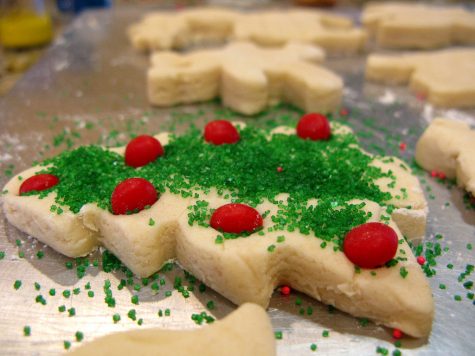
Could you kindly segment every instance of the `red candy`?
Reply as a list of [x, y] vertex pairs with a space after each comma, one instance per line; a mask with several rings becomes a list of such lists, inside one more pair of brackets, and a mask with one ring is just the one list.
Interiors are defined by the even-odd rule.
[[326, 140], [330, 138], [331, 134], [331, 129], [328, 120], [324, 115], [316, 113], [310, 113], [301, 117], [298, 123], [296, 128], [298, 136], [304, 139], [317, 140]]
[[393, 338], [397, 340], [401, 339], [403, 336], [403, 334], [401, 330], [397, 329], [393, 329]]
[[128, 178], [117, 185], [112, 194], [111, 199], [112, 210], [115, 215], [122, 215], [131, 212], [135, 212], [143, 210], [146, 206], [150, 206], [156, 202], [158, 198], [158, 195], [153, 185], [145, 179], [141, 178]]
[[285, 296], [286, 296], [290, 295], [291, 291], [291, 288], [288, 286], [285, 285], [280, 288], [280, 293]]
[[226, 144], [232, 144], [238, 142], [240, 138], [239, 132], [237, 130], [229, 121], [223, 120], [217, 120], [209, 122], [205, 127], [204, 132], [204, 137], [207, 142], [217, 145]]
[[343, 245], [343, 249], [345, 254], [350, 261], [361, 268], [374, 268], [382, 266], [393, 258], [396, 253], [398, 245], [398, 238], [396, 232], [390, 227], [384, 224], [377, 222], [372, 222], [363, 224], [354, 228], [346, 234]]
[[423, 264], [427, 261], [426, 260], [423, 256], [418, 256], [416, 260], [417, 260], [418, 264], [423, 265], [425, 265]]
[[245, 204], [231, 203], [222, 206], [215, 210], [211, 217], [210, 224], [214, 229], [229, 233], [235, 233], [237, 234], [245, 232], [250, 233], [263, 226], [263, 221], [262, 217], [257, 210]]
[[40, 191], [45, 190], [54, 186], [58, 184], [60, 180], [56, 176], [49, 174], [39, 174], [31, 177], [25, 180], [21, 185], [19, 191], [20, 195], [32, 191]]
[[141, 135], [131, 140], [128, 144], [125, 151], [125, 161], [126, 165], [136, 168], [146, 165], [164, 154], [164, 150], [161, 144], [157, 139], [152, 136], [146, 135]]

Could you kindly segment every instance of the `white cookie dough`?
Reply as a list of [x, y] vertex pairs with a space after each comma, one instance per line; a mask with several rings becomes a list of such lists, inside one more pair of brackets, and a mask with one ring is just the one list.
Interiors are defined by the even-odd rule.
[[[433, 316], [433, 303], [429, 286], [407, 243], [403, 238], [403, 234], [410, 238], [420, 238], [424, 233], [427, 210], [427, 205], [418, 182], [404, 163], [397, 159], [385, 157], [375, 159], [373, 163], [384, 171], [391, 170], [396, 177], [396, 184], [388, 186], [388, 180], [384, 177], [375, 182], [384, 191], [390, 192], [394, 198], [391, 202], [396, 208], [390, 213], [374, 202], [366, 201], [366, 210], [372, 213], [371, 221], [378, 221], [383, 214], [389, 219], [390, 226], [397, 232], [400, 242], [396, 257], [403, 258], [396, 267], [356, 271], [354, 266], [340, 250], [335, 251], [331, 242], [325, 249], [320, 246], [323, 240], [311, 235], [303, 235], [296, 231], [266, 231], [273, 223], [268, 219], [264, 219], [264, 237], [253, 233], [249, 237], [226, 240], [221, 244], [215, 244], [217, 230], [196, 225], [190, 226], [188, 222], [188, 207], [203, 199], [208, 202], [210, 208], [216, 208], [230, 201], [212, 191], [207, 194], [184, 199], [168, 192], [161, 194], [160, 199], [151, 208], [132, 215], [115, 216], [93, 204], [84, 205], [79, 214], [73, 216], [81, 230], [87, 230], [93, 241], [91, 249], [98, 244], [104, 245], [138, 276], [145, 277], [155, 272], [168, 260], [174, 259], [187, 270], [211, 287], [238, 305], [251, 302], [267, 307], [273, 291], [279, 285], [286, 284], [315, 298], [358, 317], [366, 317], [384, 325], [397, 328], [412, 336], [423, 337], [430, 333]], [[18, 178], [14, 177], [5, 188], [9, 191], [4, 196], [4, 210], [9, 221], [25, 232], [31, 221], [57, 221], [57, 215], [51, 212], [49, 202], [38, 199], [38, 209], [32, 210], [27, 207], [30, 198], [18, 196]], [[37, 234], [32, 230], [32, 235], [41, 239], [50, 236], [59, 236], [67, 231], [64, 224], [49, 224], [44, 232]], [[267, 200], [255, 208], [262, 214], [269, 209], [271, 216], [279, 208]], [[16, 214], [17, 220], [10, 219], [12, 206], [17, 207], [22, 214]], [[333, 133], [351, 130], [345, 126], [333, 127]], [[401, 277], [400, 270], [403, 266], [409, 273], [405, 278]], [[278, 128], [273, 132], [288, 133], [289, 128]], [[282, 194], [276, 198], [286, 204], [286, 195]], [[268, 252], [268, 245], [276, 245], [274, 253]], [[279, 235], [285, 236], [285, 242], [276, 242]], [[152, 227], [147, 223], [151, 217], [156, 222]], [[354, 200], [351, 205], [363, 202]], [[120, 154], [124, 149], [114, 149]], [[24, 171], [21, 176], [28, 178]], [[308, 204], [318, 204], [317, 200]], [[34, 171], [27, 171], [31, 176]]]
[[475, 130], [471, 129], [469, 125], [460, 121], [438, 118], [433, 120], [429, 126], [420, 138], [416, 146], [415, 156], [417, 163], [425, 169], [429, 171], [443, 172], [447, 178], [456, 178], [458, 185], [466, 190], [475, 196]]
[[157, 328], [134, 330], [110, 334], [87, 343], [67, 353], [67, 355], [82, 356], [122, 356], [139, 355], [143, 356], [150, 355], [156, 356], [165, 355], [185, 356], [197, 353], [204, 356], [219, 356], [223, 355], [236, 356], [258, 355], [271, 356], [276, 354], [275, 338], [270, 321], [264, 309], [254, 304], [247, 303], [241, 306], [235, 311], [223, 319], [212, 324], [196, 330], [165, 330]]
[[169, 106], [181, 103], [190, 103], [209, 100], [219, 96], [225, 106], [243, 114], [250, 115], [257, 113], [281, 101], [291, 103], [307, 111], [326, 112], [336, 109], [340, 105], [343, 85], [341, 78], [332, 72], [318, 65], [324, 58], [323, 52], [318, 48], [310, 45], [290, 43], [281, 49], [263, 49], [247, 42], [235, 42], [222, 49], [204, 50], [183, 54], [168, 52], [159, 52], [153, 55], [147, 77], [148, 95], [150, 102], [157, 106]]
[[475, 44], [475, 13], [461, 8], [436, 6], [425, 4], [416, 4], [392, 2], [375, 3], [367, 4], [362, 15], [362, 23], [380, 46], [391, 48], [405, 49], [429, 49], [445, 47], [455, 44], [468, 45]]
[[429, 102], [437, 106], [446, 107], [471, 107], [475, 106], [475, 64], [475, 49], [456, 49], [427, 53], [392, 55], [369, 55], [366, 66], [366, 78], [371, 81], [396, 84], [409, 84], [411, 90], [426, 97]]
[[366, 40], [365, 31], [353, 27], [352, 21], [346, 17], [314, 11], [291, 10], [248, 12], [242, 12], [219, 8], [198, 7], [178, 12], [159, 12], [148, 15], [138, 23], [131, 26], [128, 31], [129, 37], [134, 47], [145, 51], [179, 49], [211, 42], [223, 42], [229, 40], [243, 40], [252, 41], [258, 44], [268, 46], [281, 46], [291, 41], [297, 41], [321, 46], [331, 53], [353, 53], [361, 51], [364, 47]]

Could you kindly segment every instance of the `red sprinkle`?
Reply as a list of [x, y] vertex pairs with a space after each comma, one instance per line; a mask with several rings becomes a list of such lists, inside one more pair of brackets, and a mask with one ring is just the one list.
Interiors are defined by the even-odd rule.
[[289, 286], [283, 285], [285, 286], [281, 286], [280, 291], [281, 294], [285, 296], [286, 296], [290, 295], [291, 291], [291, 288]]
[[156, 159], [164, 154], [164, 150], [161, 144], [157, 139], [152, 136], [146, 135], [141, 135], [131, 140], [128, 144], [125, 151], [125, 161], [126, 165], [136, 168], [146, 165], [151, 162], [155, 161]]
[[395, 328], [394, 330], [393, 328], [393, 338], [398, 340], [402, 338], [403, 336], [403, 334], [401, 330]]
[[331, 129], [328, 120], [324, 115], [316, 113], [310, 113], [302, 116], [297, 125], [296, 131], [298, 136], [304, 139], [319, 140], [326, 140], [330, 138], [331, 134]]
[[346, 108], [342, 108], [340, 111], [340, 115], [343, 116], [347, 116], [349, 114], [349, 110]]
[[383, 265], [392, 259], [396, 255], [398, 244], [398, 238], [396, 233], [390, 226], [377, 222], [370, 222], [358, 226], [354, 228], [346, 234], [343, 245], [343, 249], [345, 254], [350, 261], [361, 268], [375, 268]]
[[244, 204], [235, 203], [231, 203], [222, 206], [215, 210], [211, 217], [210, 222], [211, 227], [217, 230], [229, 233], [235, 233], [237, 234], [245, 232], [251, 233], [263, 225], [263, 221], [262, 217], [256, 209]]
[[237, 142], [241, 139], [239, 133], [235, 127], [229, 121], [225, 120], [217, 120], [209, 122], [205, 127], [204, 132], [204, 137], [207, 142], [217, 145], [226, 144], [232, 144]]
[[284, 169], [280, 166], [278, 167], [277, 168], [277, 172], [282, 172], [283, 170]]
[[437, 177], [438, 176], [438, 172], [434, 170], [431, 171], [431, 176], [433, 177]]
[[141, 178], [128, 178], [117, 185], [112, 194], [111, 199], [112, 210], [115, 215], [121, 215], [129, 213], [141, 211], [147, 206], [153, 205], [158, 199], [158, 195], [153, 185], [145, 179]]
[[443, 179], [447, 178], [446, 177], [445, 173], [443, 172], [438, 172], [438, 178]]
[[28, 178], [21, 185], [19, 189], [19, 194], [21, 195], [28, 192], [33, 191], [42, 191], [51, 188], [59, 183], [59, 179], [57, 176], [49, 174], [39, 174]]
[[423, 265], [426, 261], [426, 259], [422, 256], [418, 256], [417, 258], [417, 262], [419, 265]]
[[407, 147], [407, 144], [403, 142], [402, 141], [399, 145], [399, 149], [402, 151], [405, 151]]

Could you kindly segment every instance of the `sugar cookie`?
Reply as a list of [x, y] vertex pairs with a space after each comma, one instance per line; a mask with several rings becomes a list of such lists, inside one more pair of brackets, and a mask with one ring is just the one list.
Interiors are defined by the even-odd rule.
[[[271, 131], [235, 125], [212, 123], [220, 128], [211, 135], [192, 128], [182, 136], [170, 136], [165, 133], [156, 136], [164, 147], [163, 155], [138, 168], [127, 166], [122, 155], [132, 151], [124, 148], [109, 150], [94, 146], [82, 147], [62, 154], [14, 178], [6, 185], [2, 201], [6, 217], [14, 225], [70, 256], [84, 255], [98, 245], [104, 245], [138, 276], [145, 277], [155, 273], [167, 260], [176, 259], [181, 266], [237, 305], [250, 302], [266, 307], [276, 286], [285, 284], [358, 317], [366, 317], [384, 325], [397, 328], [412, 336], [421, 337], [429, 334], [433, 316], [433, 303], [429, 286], [403, 235], [410, 239], [424, 235], [427, 207], [420, 185], [406, 164], [393, 157], [375, 157], [363, 151], [349, 128], [335, 123], [331, 127], [331, 136], [315, 140], [302, 138], [310, 126], [294, 130], [285, 126]], [[357, 226], [364, 226], [368, 221], [392, 228], [395, 246], [394, 256], [386, 266], [375, 268], [356, 268], [344, 251], [345, 234]], [[59, 183], [43, 191], [19, 195], [30, 179], [42, 181], [36, 173], [57, 176]], [[85, 241], [79, 249], [77, 240], [53, 240], [74, 228], [72, 236]], [[129, 215], [115, 215], [117, 201], [128, 204]], [[224, 138], [238, 134], [226, 144], [217, 144], [216, 137]], [[150, 208], [137, 207], [151, 196]], [[127, 183], [130, 190], [119, 194], [117, 189]], [[324, 120], [313, 114], [305, 118]]]
[[147, 76], [148, 96], [151, 103], [157, 106], [168, 106], [183, 103], [190, 103], [209, 100], [220, 96], [224, 105], [242, 114], [252, 115], [280, 102], [291, 103], [307, 111], [316, 111], [327, 112], [337, 108], [340, 104], [343, 85], [341, 78], [332, 72], [318, 65], [323, 60], [324, 54], [320, 49], [310, 45], [291, 43], [280, 49], [262, 49], [249, 42], [234, 42], [222, 49], [202, 50], [184, 54], [169, 52], [157, 52], [152, 57], [152, 64]]
[[437, 106], [448, 107], [468, 107], [475, 106], [475, 64], [475, 50], [469, 49], [462, 50], [447, 50], [429, 53], [394, 55], [369, 55], [366, 66], [366, 78], [372, 81], [397, 84], [408, 84], [413, 91], [426, 97], [429, 102]]
[[423, 4], [416, 4], [391, 2], [371, 3], [365, 7], [362, 16], [362, 22], [380, 46], [392, 48], [401, 48], [428, 49], [444, 47], [455, 44], [468, 45], [475, 44], [475, 13], [459, 8], [442, 7]]

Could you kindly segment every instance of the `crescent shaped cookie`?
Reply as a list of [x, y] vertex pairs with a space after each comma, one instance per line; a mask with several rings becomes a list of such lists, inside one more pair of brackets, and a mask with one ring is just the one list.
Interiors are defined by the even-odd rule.
[[456, 50], [447, 50], [430, 53], [407, 54], [397, 55], [369, 55], [366, 66], [366, 78], [371, 81], [396, 84], [409, 84], [411, 90], [426, 97], [429, 102], [437, 106], [448, 107], [470, 107], [475, 106], [475, 64], [475, 49], [458, 49]]
[[[428, 283], [405, 238], [420, 238], [424, 235], [427, 205], [418, 181], [406, 164], [394, 157], [375, 157], [363, 151], [348, 127], [333, 123], [331, 137], [327, 140], [314, 141], [301, 139], [292, 128], [282, 127], [269, 131], [236, 124], [241, 139], [234, 144], [216, 145], [205, 142], [200, 130], [192, 129], [181, 137], [163, 133], [156, 136], [164, 146], [165, 154], [149, 164], [135, 169], [124, 164], [124, 148], [108, 149], [90, 145], [64, 153], [16, 176], [6, 185], [3, 197], [5, 214], [9, 222], [68, 256], [79, 256], [89, 253], [95, 246], [104, 245], [138, 276], [147, 276], [155, 272], [168, 260], [174, 259], [187, 270], [236, 304], [251, 302], [266, 307], [276, 286], [285, 284], [358, 317], [366, 317], [384, 325], [397, 328], [412, 336], [423, 337], [430, 333], [433, 315], [433, 301]], [[394, 257], [386, 267], [357, 269], [342, 251], [343, 239], [347, 231], [366, 222], [382, 222], [393, 228], [397, 244]], [[153, 183], [160, 195], [159, 199], [148, 208], [128, 215], [116, 215], [111, 212], [110, 194], [128, 177], [140, 177]], [[262, 219], [262, 230], [242, 235], [223, 233], [211, 227], [210, 216], [221, 207], [235, 201], [251, 204]], [[33, 194], [18, 195], [22, 182], [40, 172], [59, 176], [59, 183], [48, 190]]]
[[153, 55], [147, 77], [148, 96], [151, 103], [157, 106], [169, 106], [182, 103], [191, 103], [209, 100], [220, 96], [224, 105], [240, 113], [248, 115], [256, 114], [270, 106], [282, 102], [291, 103], [309, 112], [313, 111], [328, 112], [338, 107], [341, 101], [343, 82], [338, 75], [318, 65], [324, 58], [323, 50], [310, 45], [291, 43], [280, 49], [262, 49], [249, 42], [235, 42], [222, 49], [212, 50], [203, 50], [185, 54], [169, 52], [158, 52]]
[[223, 355], [236, 356], [254, 355], [271, 356], [276, 354], [275, 338], [270, 321], [264, 309], [254, 304], [246, 303], [222, 320], [213, 323], [197, 330], [166, 330], [155, 328], [128, 331], [115, 333], [98, 338], [79, 347], [67, 353], [67, 355], [78, 356], [120, 356], [139, 355], [143, 356], [150, 355], [158, 356], [163, 355], [171, 355], [182, 356], [194, 354], [198, 349], [202, 355], [213, 356], [219, 356]]
[[380, 46], [391, 48], [406, 49], [431, 49], [445, 47], [456, 44], [471, 45], [475, 43], [475, 13], [461, 8], [432, 6], [433, 5], [390, 2], [383, 3], [371, 3], [365, 7], [362, 16], [362, 22], [370, 34]]
[[475, 130], [471, 129], [467, 123], [455, 120], [438, 118], [433, 120], [429, 126], [417, 142], [415, 157], [418, 164], [428, 171], [442, 172], [447, 178], [456, 179], [459, 186], [475, 196]]
[[359, 52], [365, 47], [366, 37], [364, 30], [354, 28], [351, 20], [343, 16], [334, 15], [315, 11], [288, 10], [280, 11], [242, 12], [219, 8], [202, 8], [198, 7], [181, 11], [177, 13], [169, 12], [159, 12], [148, 15], [138, 23], [131, 26], [128, 31], [129, 37], [134, 47], [143, 51], [179, 49], [211, 42], [224, 42], [230, 40], [245, 40], [266, 46], [282, 46], [289, 42], [294, 41], [317, 45], [332, 53], [354, 53]]

